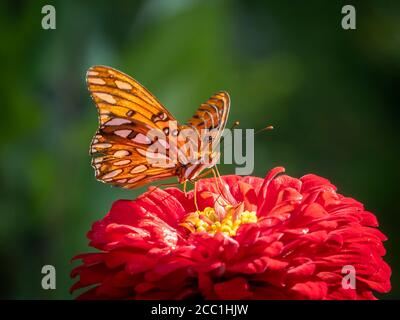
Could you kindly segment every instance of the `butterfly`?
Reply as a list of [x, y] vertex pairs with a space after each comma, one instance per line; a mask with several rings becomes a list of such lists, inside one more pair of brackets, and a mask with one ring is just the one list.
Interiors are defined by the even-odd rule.
[[[199, 107], [193, 116], [184, 124], [177, 124], [176, 120], [168, 110], [142, 85], [131, 77], [115, 69], [105, 66], [93, 66], [87, 72], [86, 80], [88, 88], [97, 107], [99, 116], [99, 127], [91, 142], [90, 151], [92, 157], [92, 165], [95, 170], [96, 179], [115, 186], [131, 189], [156, 181], [177, 176], [179, 183], [193, 181], [205, 169], [213, 167], [221, 154], [216, 149], [226, 125], [230, 107], [230, 98], [227, 92], [222, 91], [215, 94]], [[204, 131], [208, 133], [208, 140], [202, 139], [200, 133]], [[182, 139], [177, 139], [185, 132], [191, 132]], [[212, 161], [201, 161], [205, 158]], [[164, 150], [162, 152], [148, 150]]]

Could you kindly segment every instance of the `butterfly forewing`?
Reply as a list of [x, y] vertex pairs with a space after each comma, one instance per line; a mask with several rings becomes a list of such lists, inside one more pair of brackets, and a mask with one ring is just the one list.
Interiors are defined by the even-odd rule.
[[169, 112], [154, 96], [137, 81], [121, 72], [111, 68], [102, 66], [94, 66], [89, 69], [87, 73], [87, 83], [93, 99], [99, 109], [100, 121], [100, 125], [105, 124], [112, 119], [116, 123], [120, 119], [136, 120], [149, 125], [163, 129], [167, 125], [169, 120], [176, 120]]
[[175, 121], [174, 117], [167, 110], [149, 91], [132, 78], [112, 68], [101, 66], [96, 66], [89, 69], [87, 73], [87, 84], [98, 109], [100, 126], [92, 141], [90, 152], [93, 156], [92, 165], [95, 169], [97, 180], [126, 188], [134, 188], [153, 181], [174, 176], [176, 170], [176, 166], [162, 167], [155, 167], [149, 162], [147, 149], [153, 142], [149, 137], [149, 131], [153, 129], [163, 130], [168, 127], [169, 121]]
[[[189, 179], [193, 179], [202, 171], [206, 168], [212, 167], [218, 159], [219, 155], [218, 149], [220, 140], [228, 118], [230, 107], [230, 98], [228, 92], [221, 91], [210, 97], [205, 103], [201, 104], [195, 113], [187, 122], [188, 123], [182, 127], [190, 127], [195, 131], [198, 138], [196, 146], [193, 147], [197, 149], [199, 155], [198, 160], [185, 166], [184, 170], [182, 170], [182, 180]], [[203, 134], [207, 133], [211, 140], [205, 140]], [[205, 163], [207, 157], [209, 161]]]

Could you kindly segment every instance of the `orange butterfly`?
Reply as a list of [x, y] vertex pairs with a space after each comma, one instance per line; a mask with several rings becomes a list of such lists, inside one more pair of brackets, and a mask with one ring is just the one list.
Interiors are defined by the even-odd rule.
[[[205, 169], [213, 167], [220, 156], [219, 151], [215, 151], [215, 145], [219, 143], [221, 136], [226, 124], [230, 107], [230, 99], [227, 92], [218, 92], [201, 105], [193, 116], [183, 125], [172, 125], [177, 122], [170, 113], [151, 93], [135, 80], [127, 75], [110, 67], [102, 66], [94, 66], [87, 71], [87, 86], [98, 109], [100, 126], [91, 143], [90, 154], [93, 155], [92, 164], [96, 173], [96, 178], [102, 182], [125, 188], [135, 188], [157, 180], [168, 178], [176, 176], [181, 184], [194, 179]], [[183, 139], [177, 139], [185, 130], [196, 134], [191, 136], [186, 135]], [[209, 132], [209, 138], [205, 141], [200, 136], [201, 131]], [[165, 152], [149, 151], [161, 149]], [[212, 161], [202, 161], [205, 157]], [[159, 161], [163, 159], [172, 161]], [[178, 153], [178, 157], [172, 157]]]

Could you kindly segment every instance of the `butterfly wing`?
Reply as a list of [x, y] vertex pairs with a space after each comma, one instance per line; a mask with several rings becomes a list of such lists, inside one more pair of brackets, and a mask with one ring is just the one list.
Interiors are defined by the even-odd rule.
[[199, 156], [206, 153], [213, 158], [211, 163], [202, 163], [200, 160], [194, 163], [190, 163], [182, 170], [180, 180], [195, 178], [200, 172], [206, 168], [212, 167], [219, 157], [219, 152], [215, 150], [218, 147], [222, 134], [227, 122], [230, 108], [230, 98], [228, 93], [224, 91], [220, 91], [212, 96], [198, 108], [195, 114], [189, 119], [184, 127], [192, 128], [197, 133], [197, 137], [201, 137], [202, 130], [207, 130], [211, 140], [205, 141], [200, 138], [194, 148], [198, 149]]
[[223, 91], [217, 93], [212, 96], [204, 103], [199, 107], [194, 115], [187, 121], [187, 125], [192, 127], [199, 131], [199, 130], [206, 129], [211, 131], [215, 136], [213, 136], [216, 142], [219, 142], [223, 131], [226, 125], [229, 113], [230, 107], [230, 97], [228, 93]]
[[[97, 107], [99, 115], [99, 128], [91, 143], [90, 153], [93, 157], [92, 162], [98, 180], [125, 188], [135, 188], [156, 180], [167, 178], [176, 175], [176, 164], [165, 166], [154, 166], [149, 163], [149, 155], [158, 158], [165, 155], [155, 154], [151, 155], [146, 151], [154, 142], [149, 137], [149, 131], [153, 129], [162, 130], [168, 130], [168, 121], [177, 121], [160, 102], [146, 89], [134, 79], [121, 72], [106, 66], [94, 66], [87, 71], [87, 86]], [[156, 143], [167, 145], [164, 141], [157, 141]]]

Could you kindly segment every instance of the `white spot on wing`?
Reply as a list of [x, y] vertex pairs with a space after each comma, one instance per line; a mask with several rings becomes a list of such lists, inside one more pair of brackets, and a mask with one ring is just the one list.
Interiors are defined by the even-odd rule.
[[117, 166], [126, 165], [130, 163], [132, 161], [128, 159], [124, 160], [120, 160], [116, 162], [112, 163]]
[[133, 183], [138, 181], [141, 180], [147, 176], [145, 175], [140, 175], [134, 178], [129, 179], [127, 182], [128, 183]]
[[96, 148], [109, 148], [113, 145], [109, 143], [96, 143], [98, 144], [93, 144], [93, 147]]
[[159, 139], [158, 142], [160, 145], [166, 149], [170, 148], [169, 147], [169, 145], [167, 141], [163, 139]]
[[134, 167], [130, 172], [133, 174], [139, 173], [144, 171], [148, 169], [147, 168], [145, 165], [141, 165]]
[[101, 178], [104, 180], [112, 178], [116, 176], [124, 170], [121, 169], [118, 169], [114, 170], [108, 173]]
[[117, 80], [116, 79], [115, 83], [119, 89], [128, 90], [132, 89], [132, 86], [128, 83], [123, 81]]
[[114, 104], [116, 103], [116, 101], [112, 95], [106, 93], [98, 92], [94, 92], [93, 95], [94, 95], [100, 99], [107, 102], [107, 103]]
[[149, 144], [151, 143], [151, 139], [144, 135], [145, 134], [139, 133], [131, 140], [140, 144]]
[[96, 84], [103, 85], [107, 83], [103, 80], [104, 79], [99, 78], [88, 78], [88, 82], [92, 84]]
[[125, 150], [120, 150], [116, 151], [113, 155], [115, 156], [113, 157], [119, 157], [117, 158], [127, 156], [130, 154], [129, 151]]
[[133, 131], [131, 130], [118, 130], [114, 131], [114, 133], [115, 134], [121, 137], [125, 138]]
[[102, 162], [104, 159], [104, 157], [98, 157], [93, 159], [93, 163], [96, 164]]
[[114, 118], [112, 119], [106, 123], [104, 124], [108, 126], [115, 125], [120, 125], [124, 124], [131, 123], [131, 121], [127, 119], [119, 118]]

